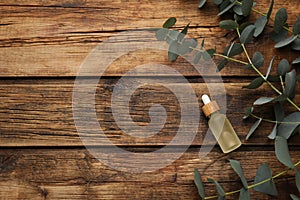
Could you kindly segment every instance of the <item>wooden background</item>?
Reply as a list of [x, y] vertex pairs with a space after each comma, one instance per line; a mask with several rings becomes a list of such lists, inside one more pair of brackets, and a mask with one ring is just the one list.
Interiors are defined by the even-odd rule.
[[[94, 158], [83, 145], [75, 128], [72, 112], [72, 93], [74, 81], [81, 64], [90, 51], [102, 42], [122, 31], [160, 27], [167, 18], [172, 16], [177, 17], [179, 21], [176, 28], [182, 28], [186, 23], [191, 22], [190, 36], [200, 40], [205, 37], [208, 48], [216, 46], [220, 52], [235, 36], [220, 29], [218, 25], [220, 19], [216, 15], [218, 10], [212, 3], [208, 3], [202, 11], [197, 9], [198, 0], [141, 1], [135, 0], [123, 1], [91, 0], [0, 0], [0, 132], [0, 199], [199, 199], [193, 180], [193, 169], [198, 168], [204, 179], [208, 194], [215, 194], [214, 187], [206, 181], [208, 177], [216, 178], [227, 191], [238, 189], [242, 186], [237, 176], [230, 167], [227, 159], [238, 159], [244, 168], [246, 179], [252, 184], [257, 169], [262, 162], [266, 162], [276, 174], [286, 168], [275, 159], [273, 142], [266, 138], [273, 125], [265, 122], [248, 142], [244, 140], [246, 135], [254, 120], [242, 121], [243, 110], [260, 95], [275, 95], [267, 86], [255, 91], [240, 88], [255, 77], [255, 73], [231, 62], [222, 72], [228, 99], [227, 106], [228, 116], [244, 144], [238, 151], [225, 155], [217, 145], [204, 159], [199, 160], [198, 153], [208, 126], [201, 113], [201, 126], [195, 139], [185, 154], [169, 166], [154, 172], [143, 174], [134, 174], [117, 171], [106, 166]], [[160, 133], [150, 139], [137, 139], [129, 137], [118, 128], [111, 114], [110, 97], [115, 84], [122, 75], [136, 65], [153, 60], [171, 66], [187, 77], [198, 96], [200, 105], [200, 97], [207, 89], [202, 77], [188, 64], [182, 58], [174, 63], [168, 62], [166, 52], [157, 55], [155, 52], [143, 51], [135, 55], [128, 55], [129, 62], [112, 63], [99, 84], [99, 93], [103, 94], [96, 102], [97, 111], [103, 114], [99, 119], [107, 136], [116, 144], [130, 151], [147, 152], [160, 148], [171, 140], [176, 133], [178, 124], [178, 104], [175, 97], [162, 87], [150, 87], [135, 91], [132, 102], [137, 102], [131, 113], [137, 123], [149, 122], [148, 109], [151, 102], [163, 104], [170, 115], [167, 127], [162, 129]], [[298, 56], [295, 52], [276, 51], [266, 35], [262, 35], [256, 43], [248, 44], [250, 53], [259, 50], [265, 55], [266, 62], [270, 60], [273, 54], [278, 54], [277, 61], [284, 57], [291, 61]], [[277, 198], [264, 195], [251, 190], [252, 199], [289, 199], [289, 193], [297, 193], [292, 173], [275, 180], [280, 194]], [[291, 1], [276, 1], [275, 12], [280, 6], [288, 9], [289, 17], [288, 22], [292, 25], [300, 11], [299, 0]], [[296, 161], [300, 158], [299, 137], [291, 138], [290, 145], [292, 159]], [[268, 0], [258, 1], [257, 9], [266, 12], [269, 4]], [[296, 104], [300, 104], [300, 96], [296, 95]], [[237, 199], [234, 195], [228, 199]]]

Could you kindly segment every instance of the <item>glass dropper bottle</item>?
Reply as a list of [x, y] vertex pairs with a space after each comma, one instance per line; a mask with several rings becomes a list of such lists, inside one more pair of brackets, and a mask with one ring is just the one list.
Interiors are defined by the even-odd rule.
[[218, 142], [221, 148], [224, 153], [228, 153], [236, 149], [241, 146], [241, 142], [227, 117], [223, 114], [219, 112], [219, 107], [215, 101], [211, 101], [208, 95], [206, 95], [206, 94], [202, 96], [202, 100], [204, 104], [202, 108], [203, 112], [204, 112], [205, 116], [209, 118], [208, 123], [208, 125], [213, 134]]

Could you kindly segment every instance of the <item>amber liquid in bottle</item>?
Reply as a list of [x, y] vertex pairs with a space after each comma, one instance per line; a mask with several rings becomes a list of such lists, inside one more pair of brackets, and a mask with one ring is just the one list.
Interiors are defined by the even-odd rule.
[[203, 95], [202, 99], [207, 109], [205, 113], [209, 118], [208, 125], [213, 134], [218, 142], [221, 148], [224, 153], [228, 153], [236, 149], [241, 146], [241, 142], [227, 117], [223, 114], [219, 112], [219, 108], [215, 102], [211, 102], [208, 96]]

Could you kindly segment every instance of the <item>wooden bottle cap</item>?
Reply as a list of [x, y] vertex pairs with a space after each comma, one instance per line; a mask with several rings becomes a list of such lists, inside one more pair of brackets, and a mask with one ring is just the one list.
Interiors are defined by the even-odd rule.
[[219, 110], [220, 110], [220, 109], [217, 103], [215, 102], [217, 101], [212, 101], [208, 103], [203, 106], [202, 109], [206, 117], [210, 116], [211, 114]]

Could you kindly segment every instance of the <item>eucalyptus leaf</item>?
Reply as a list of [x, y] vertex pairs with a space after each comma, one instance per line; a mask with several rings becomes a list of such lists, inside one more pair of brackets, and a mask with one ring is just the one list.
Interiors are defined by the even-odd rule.
[[156, 32], [156, 38], [160, 41], [166, 40], [164, 39], [166, 38], [169, 31], [168, 29], [162, 28], [157, 31]]
[[250, 194], [248, 189], [242, 188], [240, 191], [239, 200], [250, 200]]
[[245, 86], [243, 86], [243, 88], [252, 89], [256, 89], [260, 87], [264, 82], [264, 79], [261, 77], [257, 77], [259, 78], [255, 78], [249, 85]]
[[296, 35], [300, 33], [300, 15], [298, 15], [297, 19], [293, 27], [293, 33]]
[[270, 6], [267, 14], [267, 19], [269, 20], [272, 13], [273, 8], [274, 4], [274, 0], [271, 0]]
[[243, 15], [243, 14], [242, 10], [241, 5], [236, 5], [233, 7], [233, 11], [238, 15]]
[[277, 134], [277, 124], [278, 126], [277, 122], [276, 122], [271, 132], [268, 136], [268, 138], [273, 140], [273, 138], [274, 140]]
[[238, 175], [240, 178], [244, 188], [247, 189], [248, 187], [247, 181], [244, 175], [243, 170], [239, 161], [235, 160], [229, 159], [230, 164], [233, 169]]
[[300, 112], [293, 112], [282, 120], [283, 123], [280, 124], [278, 128], [278, 135], [283, 137], [287, 139], [290, 138], [290, 137], [295, 129], [300, 125]]
[[169, 37], [166, 38], [167, 43], [170, 44], [174, 41], [177, 41], [177, 38], [180, 33], [179, 31], [175, 30], [170, 30], [169, 33]]
[[284, 118], [285, 114], [284, 109], [281, 103], [277, 102], [274, 106], [273, 108], [274, 110], [274, 114], [277, 122], [281, 122]]
[[292, 35], [294, 36], [291, 36], [287, 38], [286, 39], [281, 41], [277, 43], [276, 43], [274, 47], [277, 48], [281, 48], [286, 46], [290, 44], [297, 39], [298, 36], [296, 35]]
[[296, 85], [296, 72], [294, 68], [293, 70], [287, 73], [286, 72], [285, 79], [285, 89], [287, 97], [290, 97], [288, 98], [293, 99], [295, 97]]
[[182, 41], [186, 34], [187, 34], [190, 23], [188, 24], [187, 24], [178, 36], [178, 40], [181, 41]]
[[281, 76], [284, 76], [289, 70], [290, 72], [290, 65], [288, 61], [289, 60], [283, 59], [279, 62], [277, 69], [277, 74]]
[[242, 9], [243, 16], [248, 16], [250, 14], [253, 4], [253, 0], [243, 0], [242, 3], [241, 7]]
[[203, 59], [206, 61], [212, 60], [211, 59], [216, 51], [215, 49], [209, 49], [204, 52], [203, 53]]
[[233, 56], [241, 54], [243, 51], [243, 49], [240, 43], [232, 43], [231, 45], [225, 48], [224, 55], [228, 56], [229, 57], [233, 57]]
[[174, 41], [170, 44], [168, 54], [168, 59], [173, 62], [176, 60], [179, 55], [180, 48], [180, 44], [176, 41]]
[[229, 30], [234, 30], [238, 28], [238, 25], [235, 21], [231, 20], [222, 20], [224, 21], [220, 21], [219, 26], [224, 29]]
[[288, 33], [289, 32], [285, 29], [282, 29], [278, 32], [273, 31], [270, 33], [270, 37], [275, 43], [276, 41], [276, 43], [281, 41], [285, 39], [287, 37]]
[[261, 192], [265, 194], [276, 196], [278, 195], [278, 194], [275, 183], [274, 182], [272, 178], [272, 171], [266, 163], [263, 163], [258, 169], [256, 173], [256, 178], [255, 176], [254, 184], [255, 184], [259, 183], [268, 179], [270, 179], [270, 180], [262, 184], [255, 186], [254, 189], [256, 191]]
[[296, 167], [295, 170], [295, 175], [296, 185], [299, 192], [300, 192], [300, 173]]
[[300, 49], [300, 39], [298, 38], [295, 40], [294, 40], [291, 46], [293, 50], [295, 50], [299, 51]]
[[217, 69], [216, 71], [219, 72], [224, 68], [228, 61], [226, 60], [228, 59], [224, 59], [218, 64]]
[[274, 60], [276, 56], [273, 56], [269, 64], [265, 77], [265, 79], [268, 79], [270, 73], [273, 65]]
[[224, 1], [222, 0], [213, 0], [214, 4], [219, 5]]
[[194, 182], [198, 190], [198, 193], [203, 200], [205, 198], [205, 194], [204, 187], [201, 176], [198, 170], [198, 169], [195, 168], [194, 171]]
[[247, 107], [245, 110], [245, 115], [244, 113], [243, 119], [247, 119], [252, 113], [253, 111], [253, 107]]
[[292, 169], [294, 168], [294, 165], [290, 157], [287, 141], [285, 138], [280, 136], [276, 136], [275, 141], [275, 153], [278, 160], [283, 164], [288, 167]]
[[194, 64], [200, 63], [199, 62], [202, 56], [202, 53], [201, 52], [197, 52], [195, 57], [194, 60]]
[[254, 66], [257, 68], [261, 67], [264, 63], [264, 59], [263, 55], [259, 52], [258, 51], [254, 53], [252, 61]]
[[220, 12], [219, 11], [218, 16], [220, 16], [227, 12], [228, 11], [236, 4], [237, 0], [234, 1], [226, 7]]
[[300, 57], [296, 58], [292, 63], [293, 64], [299, 64], [300, 62]]
[[277, 12], [275, 16], [274, 26], [274, 30], [277, 32], [279, 32], [282, 28], [282, 26], [284, 26], [287, 20], [287, 13], [285, 8], [280, 8]]
[[271, 97], [261, 97], [257, 99], [253, 104], [254, 105], [262, 105], [273, 101], [275, 99]]
[[198, 3], [198, 8], [201, 8], [205, 5], [206, 1], [207, 0], [200, 0], [199, 5]]
[[241, 43], [244, 44], [250, 42], [252, 37], [253, 37], [253, 34], [255, 30], [255, 26], [254, 25], [250, 25], [248, 26], [242, 31], [240, 39]]
[[268, 22], [268, 20], [266, 16], [260, 16], [256, 21], [254, 25], [256, 27], [255, 31], [253, 35], [255, 36], [253, 37], [258, 37], [263, 31]]
[[287, 97], [283, 92], [282, 94], [276, 97], [275, 97], [273, 101], [276, 102], [282, 102], [286, 101]]
[[172, 18], [167, 19], [163, 25], [163, 28], [167, 28], [167, 29], [171, 27], [176, 24], [177, 19], [174, 17], [170, 17]]
[[249, 131], [246, 137], [246, 139], [247, 141], [250, 137], [255, 131], [259, 126], [262, 120], [262, 118], [259, 118], [252, 126]]
[[220, 197], [224, 198], [226, 195], [226, 194], [222, 187], [216, 180], [209, 178], [208, 177], [208, 181], [212, 183], [216, 186], [217, 191]]
[[292, 199], [293, 200], [300, 200], [300, 197], [297, 196], [293, 194], [290, 194], [290, 196]]

